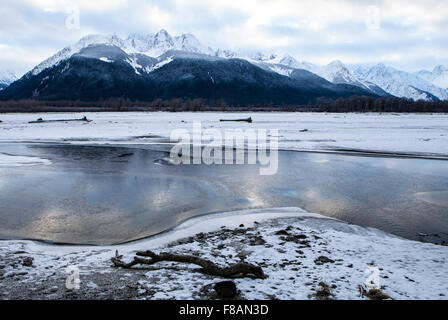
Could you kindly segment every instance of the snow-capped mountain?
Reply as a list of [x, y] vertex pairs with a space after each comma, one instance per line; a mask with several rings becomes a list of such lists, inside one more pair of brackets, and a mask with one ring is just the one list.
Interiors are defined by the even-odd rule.
[[[173, 61], [172, 57], [166, 56], [167, 52], [184, 52], [219, 58], [232, 59], [236, 58], [245, 60], [265, 70], [289, 77], [297, 69], [303, 69], [315, 73], [336, 84], [348, 84], [357, 86], [380, 95], [386, 94], [378, 90], [374, 90], [357, 79], [350, 81], [340, 80], [336, 75], [336, 71], [329, 77], [327, 70], [305, 62], [299, 63], [291, 56], [282, 56], [274, 54], [257, 53], [249, 56], [245, 56], [228, 50], [215, 50], [200, 43], [195, 36], [188, 34], [183, 34], [179, 36], [172, 36], [164, 29], [155, 34], [134, 34], [122, 39], [116, 34], [110, 36], [96, 35], [91, 35], [84, 37], [74, 45], [65, 48], [38, 65], [25, 76], [29, 77], [37, 75], [49, 68], [56, 66], [74, 56], [86, 55], [87, 51], [89, 56], [106, 63], [123, 59], [112, 56], [111, 50], [106, 47], [117, 47], [128, 55], [124, 60], [132, 67], [137, 75], [152, 72]], [[86, 49], [96, 47], [95, 51]], [[101, 54], [99, 47], [103, 52]]]
[[155, 58], [170, 50], [176, 50], [197, 53], [201, 53], [214, 56], [216, 52], [212, 49], [203, 45], [196, 39], [194, 35], [188, 34], [183, 34], [179, 36], [173, 37], [165, 30], [161, 29], [157, 34], [145, 34], [147, 35], [135, 34], [131, 35], [124, 39], [115, 34], [110, 36], [98, 35], [90, 35], [84, 37], [74, 45], [66, 47], [34, 68], [30, 73], [35, 75], [48, 68], [52, 67], [78, 53], [83, 49], [93, 45], [102, 45], [115, 46], [129, 54], [141, 54]]
[[369, 68], [364, 66], [353, 67], [353, 71], [354, 75], [361, 79], [374, 83], [386, 91], [398, 97], [402, 97], [411, 98], [416, 100], [420, 99], [433, 100], [432, 96], [434, 96], [441, 100], [448, 100], [448, 90], [436, 86], [418, 75], [398, 70], [394, 68], [386, 66], [381, 63]]
[[[235, 58], [239, 56], [229, 51], [213, 51], [201, 45], [195, 38], [182, 36], [174, 38], [162, 31], [154, 36], [133, 36], [124, 40], [115, 35], [110, 37], [94, 36], [85, 37], [75, 45], [65, 48], [39, 65], [20, 79], [12, 84], [0, 94], [1, 99], [24, 99], [29, 98], [49, 100], [77, 100], [90, 101], [102, 98], [126, 98], [144, 101], [179, 98], [196, 99], [203, 99], [215, 101], [221, 100], [234, 105], [298, 104], [305, 105], [314, 103], [320, 97], [336, 98], [357, 95], [377, 97], [373, 92], [355, 86], [334, 84], [306, 70], [292, 69], [288, 76], [281, 75], [269, 69], [276, 57], [259, 58], [259, 60]], [[149, 54], [155, 55], [161, 52], [165, 53], [152, 58]]]
[[419, 71], [416, 75], [423, 79], [424, 79], [429, 82], [430, 82], [436, 86], [447, 89], [448, 87], [448, 67], [442, 66], [443, 65], [439, 65], [434, 68], [432, 72], [430, 71], [425, 70]]
[[336, 60], [325, 66], [320, 66], [305, 62], [303, 62], [299, 67], [314, 73], [333, 83], [342, 84], [348, 84], [357, 86], [373, 92], [381, 96], [385, 96], [389, 94], [378, 86], [371, 82], [363, 80], [354, 75], [348, 68], [348, 67], [338, 60]]
[[359, 79], [340, 61], [336, 60], [325, 66], [321, 66], [304, 61], [299, 62], [293, 57], [287, 54], [283, 56], [273, 54], [269, 55], [264, 55], [260, 53], [249, 58], [248, 60], [266, 69], [269, 69], [277, 73], [288, 76], [296, 69], [303, 69], [315, 74], [335, 84], [347, 84], [356, 86], [371, 91], [380, 96], [387, 96], [389, 94], [373, 83]]
[[116, 35], [109, 36], [95, 35], [90, 35], [83, 38], [74, 45], [67, 47], [34, 68], [31, 73], [35, 75], [50, 67], [54, 66], [84, 49], [90, 46], [101, 44], [118, 47], [128, 54], [142, 54], [151, 57], [156, 58], [171, 50], [199, 53], [212, 56], [230, 59], [235, 58], [244, 59], [263, 68], [283, 75], [288, 76], [292, 73], [294, 69], [303, 69], [316, 74], [334, 83], [341, 83], [355, 85], [368, 90], [373, 90], [376, 94], [384, 95], [384, 92], [373, 86], [356, 78], [341, 62], [337, 61], [326, 66], [322, 67], [306, 62], [299, 62], [293, 57], [289, 55], [282, 56], [275, 54], [266, 54], [259, 52], [249, 56], [245, 56], [228, 50], [216, 50], [201, 44], [195, 36], [190, 34], [184, 34], [173, 37], [166, 30], [162, 30], [155, 34], [134, 34], [124, 39]]
[[4, 89], [5, 88], [10, 84], [18, 79], [17, 75], [12, 71], [10, 70], [3, 70], [5, 71], [0, 71], [0, 90]]
[[172, 37], [167, 31], [162, 29], [162, 30], [155, 34], [143, 35], [134, 34], [129, 36], [124, 42], [124, 51], [128, 53], [141, 53], [153, 57], [157, 57], [170, 50], [174, 50], [213, 55], [216, 53], [212, 48], [202, 45], [194, 35], [190, 34], [183, 34], [179, 36]]
[[[179, 36], [171, 36], [165, 29], [153, 34], [135, 34], [122, 38], [115, 34], [110, 36], [96, 35], [91, 35], [84, 37], [76, 43], [63, 49], [38, 65], [25, 75], [22, 79], [32, 79], [36, 82], [36, 76], [40, 75], [45, 71], [51, 69], [64, 73], [73, 68], [69, 63], [79, 62], [80, 58], [92, 59], [87, 64], [98, 64], [97, 68], [104, 68], [107, 64], [127, 70], [132, 70], [133, 74], [144, 78], [161, 69], [165, 69], [176, 61], [195, 60], [207, 61], [219, 64], [224, 60], [230, 60], [237, 59], [244, 60], [266, 71], [290, 78], [296, 84], [298, 79], [303, 80], [305, 70], [317, 77], [312, 77], [307, 74], [305, 78], [310, 79], [321, 86], [328, 88], [329, 84], [341, 85], [330, 89], [337, 91], [342, 89], [344, 85], [355, 94], [370, 94], [378, 96], [386, 96], [391, 95], [416, 99], [434, 100], [441, 99], [448, 99], [448, 90], [437, 87], [434, 83], [442, 83], [446, 77], [447, 69], [441, 66], [435, 68], [433, 72], [423, 71], [418, 74], [412, 74], [394, 69], [380, 64], [371, 67], [359, 66], [347, 66], [337, 60], [323, 66], [318, 65], [304, 61], [299, 61], [289, 55], [257, 53], [248, 56], [227, 50], [215, 50], [200, 43], [194, 35], [188, 34], [183, 34]], [[41, 78], [41, 83], [34, 85], [35, 89], [33, 95], [38, 96], [55, 75], [48, 75]], [[192, 75], [181, 75], [187, 78]], [[210, 74], [209, 78], [215, 79]], [[62, 68], [55, 68], [62, 65]]]
[[[448, 90], [442, 89], [448, 87], [448, 69], [442, 66], [436, 67], [433, 72], [424, 71], [418, 74], [412, 74], [379, 64], [374, 66], [356, 66], [350, 67], [337, 60], [330, 63], [328, 65], [322, 66], [303, 61], [299, 62], [293, 57], [286, 55], [278, 61], [278, 64], [292, 68], [303, 69], [312, 72], [333, 83], [342, 84], [351, 84], [371, 91], [381, 96], [387, 95], [387, 93], [400, 97], [410, 98], [416, 100], [444, 100], [448, 99]], [[271, 69], [280, 73], [286, 74], [286, 70], [276, 66]], [[423, 73], [426, 75], [426, 78], [420, 75]]]

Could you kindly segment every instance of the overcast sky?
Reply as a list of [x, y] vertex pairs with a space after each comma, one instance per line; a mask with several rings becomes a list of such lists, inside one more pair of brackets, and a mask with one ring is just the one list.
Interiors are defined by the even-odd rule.
[[[340, 0], [214, 0], [94, 0], [0, 0], [0, 70], [11, 69], [19, 73], [27, 71], [40, 62], [64, 47], [74, 43], [87, 34], [117, 34], [124, 37], [131, 33], [154, 33], [163, 28], [173, 35], [192, 33], [204, 44], [214, 48], [229, 49], [244, 53], [260, 51], [267, 53], [289, 53], [297, 59], [322, 64], [338, 59], [348, 64], [383, 62], [389, 65], [409, 71], [416, 71], [423, 68], [431, 69], [438, 64], [448, 65], [448, 0], [390, 0], [386, 1]], [[75, 16], [79, 10], [79, 27]]]

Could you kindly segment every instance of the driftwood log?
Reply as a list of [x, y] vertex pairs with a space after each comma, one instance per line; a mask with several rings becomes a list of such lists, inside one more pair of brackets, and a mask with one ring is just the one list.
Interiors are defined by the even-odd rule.
[[250, 116], [249, 118], [241, 119], [220, 119], [221, 122], [245, 122], [252, 123], [252, 119]]
[[257, 279], [264, 279], [266, 277], [261, 267], [251, 264], [243, 262], [238, 263], [225, 267], [221, 267], [209, 260], [194, 256], [169, 253], [163, 253], [157, 254], [149, 250], [147, 251], [137, 252], [136, 255], [131, 262], [127, 263], [123, 262], [121, 257], [116, 251], [116, 256], [111, 258], [111, 260], [116, 267], [126, 268], [129, 269], [136, 265], [152, 265], [156, 263], [165, 261], [199, 265], [201, 269], [192, 269], [192, 271], [200, 272], [204, 274], [217, 276], [225, 278], [245, 278], [245, 277]]
[[41, 118], [40, 118], [35, 121], [31, 121], [27, 122], [30, 124], [41, 123], [45, 123], [62, 122], [90, 122], [92, 121], [86, 118], [88, 117], [84, 117], [81, 119], [64, 119], [48, 120], [44, 120]]

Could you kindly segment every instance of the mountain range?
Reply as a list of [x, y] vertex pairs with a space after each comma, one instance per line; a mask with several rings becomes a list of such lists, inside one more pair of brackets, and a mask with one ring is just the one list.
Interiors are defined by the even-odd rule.
[[65, 48], [35, 67], [19, 79], [0, 75], [0, 83], [5, 89], [0, 92], [0, 99], [13, 99], [30, 98], [51, 100], [62, 99], [87, 100], [116, 97], [144, 100], [182, 98], [222, 99], [231, 104], [312, 104], [320, 97], [334, 98], [361, 95], [376, 97], [383, 96], [392, 96], [429, 100], [448, 100], [447, 80], [448, 70], [441, 65], [432, 71], [421, 71], [417, 73], [409, 73], [379, 64], [372, 66], [347, 66], [337, 60], [323, 67], [303, 61], [299, 62], [293, 56], [257, 53], [249, 56], [226, 50], [215, 50], [200, 43], [194, 35], [188, 34], [173, 37], [164, 29], [157, 33], [144, 35], [135, 34], [123, 39], [116, 35], [107, 36], [95, 35], [86, 36], [74, 45]]

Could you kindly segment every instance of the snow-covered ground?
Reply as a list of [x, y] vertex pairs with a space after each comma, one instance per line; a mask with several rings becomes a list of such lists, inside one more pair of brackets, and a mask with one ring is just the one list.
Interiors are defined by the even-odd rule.
[[[279, 129], [279, 149], [331, 151], [335, 149], [352, 149], [399, 153], [448, 155], [448, 114], [367, 114], [287, 113], [171, 113], [157, 112], [155, 113], [77, 113], [23, 114], [0, 114], [0, 142], [21, 141], [31, 141], [38, 142], [51, 141], [71, 143], [117, 143], [136, 144], [153, 143], [154, 139], [145, 139], [145, 137], [154, 135], [169, 138], [174, 129], [186, 129], [192, 133], [194, 121], [201, 121], [203, 128], [225, 129], [230, 128]], [[90, 123], [78, 122], [30, 124], [27, 122], [41, 117], [46, 120], [53, 119], [78, 119], [86, 115], [91, 121]], [[250, 124], [238, 122], [220, 122], [219, 119], [228, 119], [243, 118], [251, 116], [254, 122]]]
[[[136, 299], [204, 299], [207, 285], [223, 280], [184, 269], [130, 270], [113, 268], [110, 259], [117, 249], [128, 262], [136, 251], [149, 249], [192, 254], [210, 259], [221, 265], [237, 262], [242, 257], [248, 262], [262, 266], [268, 279], [235, 279], [243, 299], [313, 299], [321, 281], [332, 287], [333, 299], [361, 299], [357, 286], [364, 284], [371, 271], [365, 272], [369, 267], [378, 268], [380, 283], [384, 292], [394, 299], [446, 299], [448, 292], [448, 279], [445, 274], [448, 266], [448, 247], [402, 239], [377, 230], [347, 224], [295, 208], [284, 208], [234, 212], [193, 218], [172, 230], [151, 238], [127, 244], [103, 247], [81, 246], [59, 246], [29, 241], [0, 241], [0, 299], [36, 298], [41, 299], [111, 298]], [[0, 114], [0, 166], [48, 163], [44, 159], [30, 158], [1, 152], [1, 142], [47, 142], [93, 144], [145, 144], [166, 141], [173, 130], [182, 128], [192, 132], [194, 121], [201, 121], [203, 128], [278, 129], [280, 149], [324, 151], [350, 149], [409, 154], [448, 156], [448, 115], [440, 114], [331, 114], [309, 113], [100, 113]], [[81, 272], [81, 286], [79, 290], [65, 289], [66, 267], [78, 266]], [[86, 115], [92, 122], [43, 123], [31, 124], [27, 122], [41, 117], [46, 120], [55, 119], [79, 119]], [[250, 117], [254, 123], [219, 122], [219, 120]], [[314, 262], [322, 255], [332, 261], [321, 264]], [[275, 234], [282, 230], [292, 237]], [[32, 266], [24, 266], [31, 261], [25, 257], [34, 258]]]
[[[325, 282], [331, 288], [333, 299], [361, 299], [358, 287], [365, 284], [366, 280], [378, 270], [379, 282], [383, 292], [394, 299], [446, 299], [448, 294], [448, 279], [445, 274], [448, 267], [448, 247], [406, 240], [385, 233], [381, 231], [352, 225], [295, 208], [271, 209], [240, 211], [200, 217], [189, 220], [167, 233], [148, 239], [128, 244], [103, 247], [57, 246], [28, 241], [0, 241], [0, 299], [19, 298], [56, 299], [101, 298], [146, 299], [206, 299], [209, 285], [223, 280], [192, 271], [195, 266], [162, 262], [146, 269], [131, 270], [113, 268], [110, 259], [117, 249], [124, 256], [123, 260], [130, 261], [137, 250], [165, 251], [180, 254], [198, 255], [223, 266], [243, 260], [262, 267], [268, 277], [264, 279], [236, 279], [235, 282], [243, 299], [316, 299], [315, 294], [320, 282]], [[65, 287], [67, 276], [66, 269], [70, 266], [77, 266], [80, 271], [80, 290], [69, 290]], [[34, 258], [32, 266], [23, 266], [26, 257]], [[318, 257], [327, 257], [329, 262], [319, 263]]]

